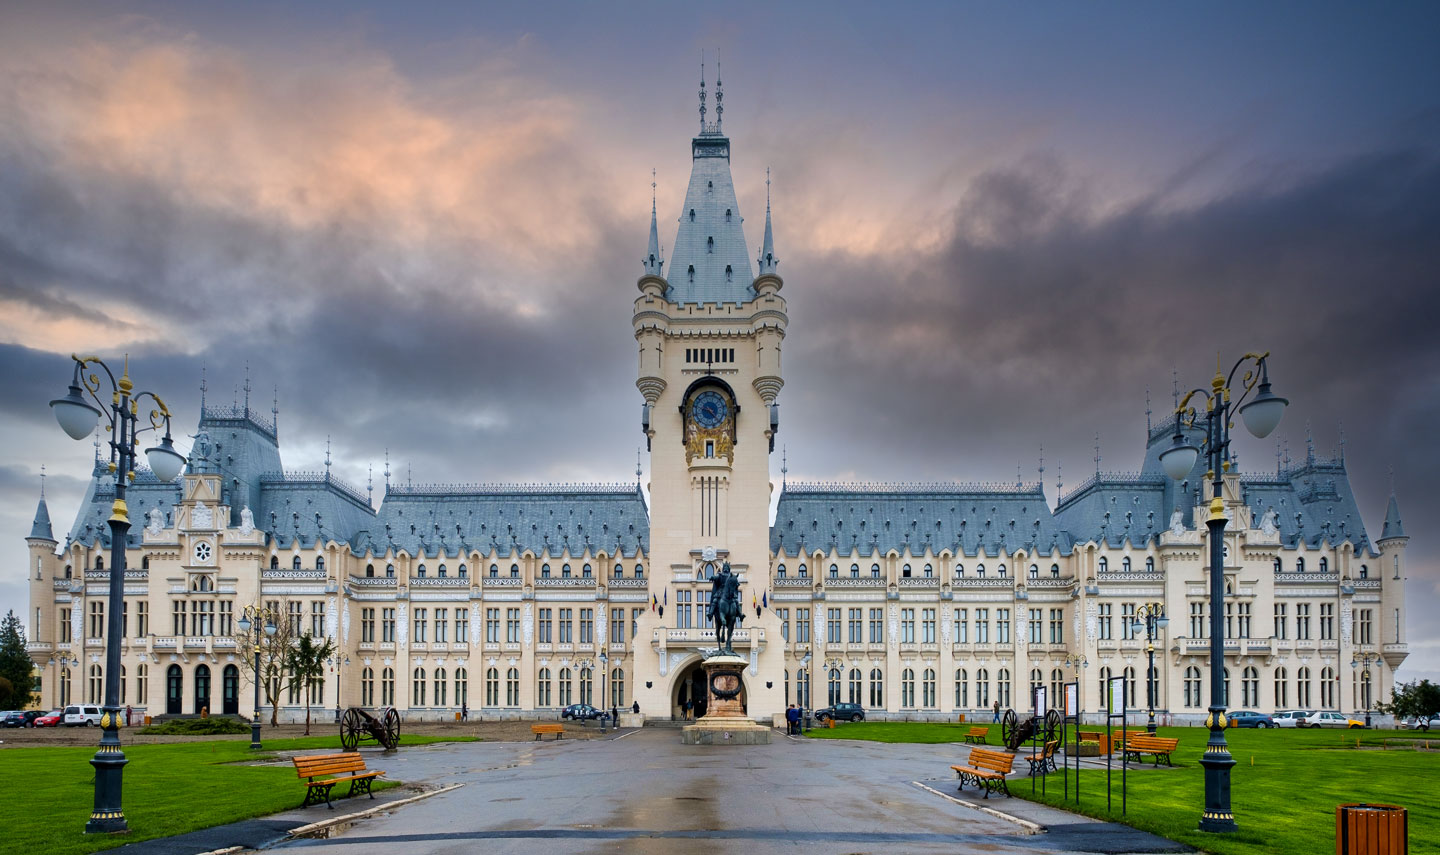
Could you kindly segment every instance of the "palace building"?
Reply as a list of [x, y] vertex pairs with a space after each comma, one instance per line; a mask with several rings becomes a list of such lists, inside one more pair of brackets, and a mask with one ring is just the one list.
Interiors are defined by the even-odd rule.
[[[718, 80], [713, 123], [707, 121], [704, 83], [692, 170], [670, 259], [662, 259], [655, 207], [633, 314], [650, 498], [636, 485], [420, 486], [385, 481], [381, 504], [329, 474], [284, 470], [276, 421], [243, 405], [204, 405], [185, 474], [169, 485], [141, 470], [130, 489], [122, 635], [122, 702], [141, 714], [252, 713], [252, 670], [237, 623], [246, 605], [270, 605], [293, 632], [333, 638], [340, 654], [309, 699], [297, 687], [281, 693], [281, 718], [301, 718], [306, 700], [318, 707], [396, 707], [409, 719], [452, 719], [464, 704], [479, 717], [551, 718], [570, 703], [639, 708], [647, 718], [673, 718], [697, 692], [700, 657], [716, 643], [703, 613], [711, 590], [701, 552], [709, 546], [740, 575], [747, 616], [733, 643], [748, 660], [742, 698], [751, 717], [768, 722], [792, 703], [859, 702], [876, 718], [945, 718], [1029, 705], [1029, 689], [1079, 679], [1081, 707], [1099, 710], [1104, 680], [1122, 677], [1132, 711], [1146, 707], [1147, 633], [1134, 629], [1137, 610], [1159, 602], [1170, 620], [1154, 641], [1157, 710], [1163, 721], [1199, 722], [1208, 703], [1209, 574], [1224, 572], [1228, 707], [1359, 711], [1387, 695], [1405, 656], [1405, 534], [1393, 495], [1378, 538], [1371, 539], [1352, 493], [1343, 456], [1225, 477], [1225, 567], [1208, 567], [1204, 461], [1182, 482], [1166, 478], [1157, 459], [1176, 429], [1173, 420], [1152, 425], [1138, 472], [1097, 475], [1051, 505], [1039, 483], [887, 485], [776, 483], [771, 474], [783, 386], [782, 347], [789, 324], [768, 199], [760, 251], [751, 259], [733, 183]], [[42, 496], [30, 534], [30, 652], [40, 669], [43, 706], [102, 701], [113, 481], [108, 464], [97, 460], [87, 494], [61, 543]]]

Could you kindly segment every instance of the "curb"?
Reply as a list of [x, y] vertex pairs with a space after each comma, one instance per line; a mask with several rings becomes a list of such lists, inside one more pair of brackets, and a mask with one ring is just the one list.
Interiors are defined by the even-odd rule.
[[[287, 837], [291, 839], [311, 836], [336, 825], [358, 821], [380, 813], [400, 807], [463, 787], [463, 782], [425, 792], [408, 798], [382, 804], [356, 813], [330, 818], [293, 829], [287, 832]], [[227, 849], [209, 853], [202, 853], [202, 855], [223, 855], [240, 849]]]
[[970, 802], [938, 791], [918, 781], [912, 781], [911, 783], [923, 790], [952, 802], [1016, 824], [1025, 829], [1027, 834], [1037, 834], [1044, 833], [1047, 829], [1041, 825], [995, 809], [987, 806]]

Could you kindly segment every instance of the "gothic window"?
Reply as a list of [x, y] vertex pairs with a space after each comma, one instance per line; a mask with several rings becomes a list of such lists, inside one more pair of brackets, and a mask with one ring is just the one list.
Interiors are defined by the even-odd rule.
[[1360, 566], [1359, 577], [1361, 579], [1368, 579], [1368, 566], [1363, 564]]
[[1322, 556], [1319, 560], [1319, 572], [1323, 573], [1328, 572], [1328, 558]]
[[714, 243], [713, 236], [709, 236], [711, 237], [707, 237], [707, 254], [713, 254], [714, 248]]
[[299, 555], [295, 555], [292, 560], [292, 569], [298, 570], [301, 569], [301, 559]]
[[906, 578], [911, 577], [912, 573], [911, 567], [909, 564], [905, 564], [902, 569], [902, 576]]
[[562, 573], [561, 571], [562, 578], [571, 578], [572, 574], [571, 567], [567, 562], [562, 565]]
[[1122, 572], [1128, 573], [1132, 571], [1132, 563], [1130, 558], [1127, 556], [1122, 559]]
[[731, 222], [732, 214], [732, 209], [726, 209], [725, 215], [726, 223]]
[[924, 568], [924, 576], [927, 578], [933, 577], [933, 566], [930, 564], [926, 564]]
[[1005, 565], [1001, 564], [998, 568], [998, 574], [1000, 578], [1006, 578], [1006, 569]]
[[689, 265], [687, 273], [689, 283], [693, 284], [694, 280], [695, 270], [693, 265]]
[[1145, 572], [1149, 573], [1153, 573], [1155, 570], [1155, 561], [1153, 557], [1146, 557], [1146, 565]]
[[832, 579], [838, 577], [838, 568], [836, 564], [831, 564], [829, 570], [829, 575]]
[[872, 578], [879, 578], [881, 574], [880, 565], [877, 563], [872, 564], [871, 573]]
[[270, 562], [270, 569], [278, 569], [279, 567], [278, 556], [272, 556]]
[[954, 575], [956, 579], [960, 579], [964, 577], [964, 569], [963, 564], [957, 564], [955, 567], [955, 573]]
[[850, 574], [851, 578], [859, 578], [860, 570], [858, 564], [852, 563], [850, 570]]
[[[696, 214], [695, 209], [690, 209], [689, 214], [689, 218], [691, 222], [695, 222], [695, 218]], [[693, 267], [692, 270], [693, 272]]]
[[727, 265], [725, 269], [726, 279], [727, 283], [732, 282], [733, 280], [733, 271], [731, 265]]
[[982, 562], [981, 564], [977, 564], [976, 570], [976, 574], [977, 578], [985, 578], [985, 568]]
[[467, 569], [466, 565], [462, 563], [458, 569], [459, 577], [464, 579], [467, 575]]
[[541, 578], [550, 578], [551, 572], [549, 563], [544, 563], [546, 564], [542, 564], [541, 573]]
[[1051, 571], [1051, 578], [1059, 578], [1060, 574], [1060, 569], [1057, 562], [1056, 564], [1052, 564]]
[[96, 571], [104, 569], [104, 561], [103, 556], [97, 556], [95, 566]]
[[623, 566], [617, 563], [614, 567], [613, 574], [614, 578], [623, 578]]
[[777, 567], [777, 578], [786, 578], [786, 568], [784, 564], [779, 564]]
[[582, 566], [582, 578], [592, 578], [592, 566], [587, 563]]
[[1029, 569], [1028, 574], [1030, 579], [1037, 579], [1039, 573], [1038, 569], [1038, 565], [1032, 564]]
[[418, 565], [417, 572], [417, 576], [420, 578], [426, 578], [426, 566], [422, 563]]
[[491, 563], [489, 570], [489, 578], [498, 578], [498, 565]]
[[1103, 556], [1099, 558], [1098, 566], [1098, 570], [1100, 573], [1104, 573], [1108, 571], [1108, 559]]
[[386, 565], [386, 578], [393, 578], [395, 575], [395, 568], [393, 563]]
[[446, 565], [442, 563], [438, 568], [437, 574], [439, 578], [447, 578], [447, 569]]
[[807, 570], [806, 565], [803, 563], [799, 565], [799, 576], [802, 578], [806, 578], [808, 574], [807, 575]]
[[367, 564], [365, 575], [368, 578], [374, 578], [374, 564]]
[[520, 572], [518, 564], [512, 564], [510, 571], [510, 578], [520, 578]]
[[325, 562], [323, 556], [316, 556], [316, 570], [325, 570]]
[[636, 564], [635, 569], [635, 578], [640, 579], [644, 579], [644, 574], [643, 565], [639, 564]]
[[1296, 560], [1296, 571], [1301, 573], [1305, 572], [1305, 562], [1303, 557], [1298, 557]]

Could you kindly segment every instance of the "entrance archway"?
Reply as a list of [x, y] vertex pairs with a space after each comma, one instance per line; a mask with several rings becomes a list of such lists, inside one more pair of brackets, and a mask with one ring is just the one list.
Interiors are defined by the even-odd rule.
[[222, 692], [223, 702], [223, 713], [227, 715], [234, 715], [238, 714], [239, 673], [237, 668], [234, 664], [226, 666], [223, 672]]
[[183, 683], [182, 671], [178, 665], [172, 665], [167, 669], [166, 686], [166, 715], [181, 715], [181, 710]]
[[211, 672], [208, 666], [202, 664], [197, 667], [195, 673], [195, 696], [194, 701], [195, 707], [194, 712], [198, 715], [209, 710], [211, 703]]
[[[697, 659], [683, 666], [677, 671], [672, 690], [672, 719], [681, 719], [684, 712], [683, 705], [688, 699], [691, 703], [689, 718], [693, 720], [705, 715], [705, 706], [708, 696], [705, 684], [705, 673], [702, 666], [702, 660]], [[742, 686], [739, 698], [742, 707], [748, 709], [748, 690], [742, 675]]]

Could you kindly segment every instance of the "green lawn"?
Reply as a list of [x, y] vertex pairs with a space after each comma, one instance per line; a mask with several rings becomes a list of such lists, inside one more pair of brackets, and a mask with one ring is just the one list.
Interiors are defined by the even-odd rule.
[[[0, 828], [4, 828], [5, 842], [0, 851], [65, 854], [93, 852], [141, 840], [178, 834], [299, 807], [305, 792], [292, 766], [251, 766], [236, 763], [254, 758], [247, 739], [233, 740], [126, 746], [123, 800], [131, 834], [118, 837], [83, 834], [93, 803], [93, 769], [88, 762], [95, 748], [65, 747], [14, 748], [0, 751], [0, 777], [9, 791], [0, 803]], [[322, 752], [342, 750], [336, 736], [265, 740], [266, 751], [312, 750]], [[473, 737], [448, 738], [405, 736], [401, 748], [428, 743], [474, 741]]]
[[[1203, 834], [1195, 829], [1204, 803], [1203, 769], [1197, 762], [1209, 733], [1201, 728], [1160, 728], [1159, 735], [1180, 738], [1176, 771], [1131, 765], [1128, 777], [1128, 813], [1120, 815], [1120, 768], [1113, 773], [1113, 811], [1106, 811], [1105, 772], [1086, 770], [1080, 774], [1081, 803], [1064, 802], [1062, 776], [1053, 773], [1046, 783], [1046, 796], [1032, 795], [1028, 778], [1009, 782], [1013, 795], [1062, 806], [1094, 817], [1116, 820], [1221, 855], [1315, 855], [1334, 851], [1335, 805], [1354, 802], [1397, 804], [1409, 809], [1410, 853], [1440, 853], [1440, 753], [1409, 750], [1374, 750], [1387, 739], [1393, 747], [1405, 740], [1427, 741], [1440, 750], [1440, 738], [1389, 731], [1279, 730], [1229, 730], [1226, 736], [1238, 765], [1232, 771], [1232, 807], [1241, 831], [1231, 835]], [[847, 738], [891, 742], [959, 742], [969, 724], [859, 723], [810, 732], [812, 738]], [[917, 770], [917, 777], [934, 777], [949, 761], [935, 770]], [[998, 742], [999, 726], [992, 726], [990, 743]], [[1356, 750], [1357, 740], [1368, 750]]]

